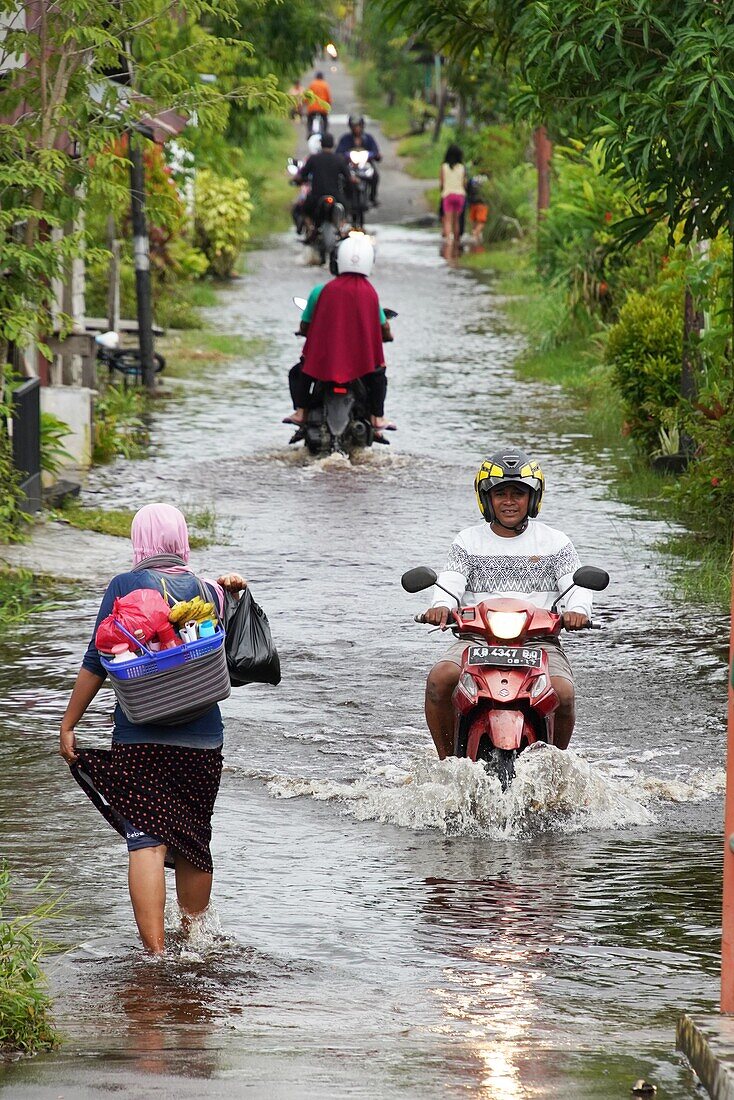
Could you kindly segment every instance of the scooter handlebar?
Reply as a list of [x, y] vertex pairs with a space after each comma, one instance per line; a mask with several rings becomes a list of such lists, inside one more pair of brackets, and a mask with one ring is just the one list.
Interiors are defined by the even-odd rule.
[[[590, 621], [580, 629], [598, 630], [603, 629], [602, 624]], [[426, 624], [422, 614], [416, 614], [413, 620], [417, 623], [427, 625], [432, 625], [430, 624]], [[447, 620], [446, 629], [455, 628], [457, 624], [451, 620]], [[440, 626], [435, 628], [440, 629]]]

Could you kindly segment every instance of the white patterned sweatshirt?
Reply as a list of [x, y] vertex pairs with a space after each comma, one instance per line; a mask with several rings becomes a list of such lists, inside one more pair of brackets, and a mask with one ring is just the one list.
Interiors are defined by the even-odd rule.
[[[548, 610], [559, 594], [573, 584], [572, 575], [580, 564], [576, 550], [567, 535], [536, 520], [530, 520], [523, 534], [508, 538], [496, 535], [486, 521], [468, 528], [457, 534], [449, 552], [446, 569], [438, 575], [438, 583], [460, 598], [460, 606], [474, 605], [491, 597], [501, 596], [523, 599]], [[573, 587], [563, 601], [564, 610], [586, 614], [590, 619], [592, 608], [592, 594], [588, 589]], [[435, 588], [433, 606], [455, 607], [456, 603], [440, 589]]]

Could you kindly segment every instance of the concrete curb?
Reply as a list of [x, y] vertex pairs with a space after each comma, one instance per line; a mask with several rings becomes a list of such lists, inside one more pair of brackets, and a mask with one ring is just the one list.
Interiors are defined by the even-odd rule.
[[702, 1016], [695, 1020], [685, 1014], [679, 1020], [677, 1027], [676, 1045], [685, 1055], [712, 1100], [734, 1100], [734, 1016]]

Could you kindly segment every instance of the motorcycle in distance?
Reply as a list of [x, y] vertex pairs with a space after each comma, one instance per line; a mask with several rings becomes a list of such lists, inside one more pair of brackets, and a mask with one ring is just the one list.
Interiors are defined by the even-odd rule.
[[350, 151], [348, 159], [351, 185], [350, 204], [350, 211], [352, 224], [355, 229], [364, 229], [365, 213], [369, 208], [369, 195], [371, 182], [374, 176], [374, 168], [370, 161], [370, 154], [367, 149], [355, 148]]
[[[547, 655], [539, 644], [542, 640], [559, 637], [562, 627], [562, 616], [558, 609], [561, 600], [574, 585], [600, 592], [609, 585], [609, 576], [604, 570], [591, 566], [582, 566], [573, 573], [573, 584], [554, 601], [550, 611], [517, 598], [493, 597], [474, 606], [459, 606], [450, 613], [450, 624], [455, 636], [466, 639], [459, 680], [452, 697], [455, 717], [454, 753], [458, 757], [480, 762], [499, 779], [502, 790], [507, 790], [515, 775], [515, 761], [519, 753], [538, 742], [554, 745], [554, 716], [560, 702], [551, 684]], [[401, 584], [407, 592], [416, 593], [437, 584], [437, 574], [428, 567], [416, 567], [403, 574]], [[460, 602], [456, 596], [438, 585], [450, 596]], [[414, 621], [421, 622], [423, 617], [417, 614]], [[588, 628], [601, 629], [591, 622]]]
[[[309, 453], [315, 456], [327, 456], [333, 453], [348, 455], [357, 449], [369, 447], [374, 443], [389, 445], [389, 440], [376, 436], [367, 408], [366, 392], [360, 379], [347, 383], [316, 382], [310, 404], [306, 411], [306, 422], [295, 431], [288, 444], [293, 444], [303, 441]], [[292, 301], [301, 312], [305, 309], [307, 299], [295, 296]], [[395, 310], [383, 309], [386, 319], [390, 320], [398, 316]]]
[[297, 235], [301, 237], [306, 227], [305, 220], [303, 214], [303, 203], [310, 190], [309, 183], [299, 183], [296, 178], [299, 174], [305, 162], [302, 160], [297, 160], [290, 156], [287, 161], [286, 170], [288, 174], [291, 178], [289, 183], [299, 188], [298, 197], [292, 208], [291, 213]]
[[[320, 199], [315, 213], [313, 229], [309, 237], [304, 238], [304, 242], [312, 248], [320, 265], [331, 259], [339, 242], [343, 237], [346, 225], [346, 212], [343, 204], [330, 195], [325, 195]], [[293, 208], [292, 215], [298, 236], [303, 235], [307, 228], [302, 210], [303, 201], [311, 188], [302, 184], [299, 198]], [[294, 185], [298, 185], [297, 177], [304, 163], [297, 161], [293, 158], [288, 158], [287, 171]]]

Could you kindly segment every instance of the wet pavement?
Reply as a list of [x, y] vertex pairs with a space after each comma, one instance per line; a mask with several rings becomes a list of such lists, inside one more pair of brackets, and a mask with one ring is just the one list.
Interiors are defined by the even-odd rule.
[[[598, 450], [572, 400], [553, 387], [517, 380], [511, 367], [523, 344], [508, 326], [491, 283], [444, 264], [435, 232], [378, 222], [375, 281], [383, 303], [399, 311], [389, 355], [388, 411], [400, 424], [391, 444], [352, 463], [342, 458], [315, 461], [288, 447], [286, 372], [298, 354], [292, 298], [324, 278], [289, 234], [249, 258], [249, 274], [229, 287], [207, 318], [216, 330], [266, 339], [258, 359], [233, 361], [191, 381], [182, 400], [163, 405], [155, 417], [151, 458], [93, 472], [89, 489], [96, 503], [134, 506], [154, 499], [217, 510], [217, 543], [193, 558], [206, 574], [238, 568], [268, 612], [284, 666], [281, 686], [237, 689], [226, 703], [226, 768], [214, 820], [215, 912], [187, 946], [175, 940], [162, 961], [140, 957], [127, 898], [124, 846], [84, 798], [54, 753], [58, 724], [107, 576], [90, 574], [90, 590], [0, 640], [0, 849], [23, 886], [50, 870], [52, 889], [68, 891], [54, 935], [69, 948], [49, 966], [63, 1044], [61, 1051], [0, 1071], [0, 1096], [81, 1098], [113, 1091], [124, 1097], [476, 1097], [485, 1100], [624, 1097], [640, 1076], [657, 1083], [659, 1099], [700, 1095], [674, 1043], [677, 1015], [714, 1010], [717, 996], [727, 622], [721, 615], [673, 601], [656, 543], [665, 531], [644, 509], [615, 501], [608, 490], [616, 453]], [[506, 441], [521, 442], [542, 461], [549, 487], [542, 519], [569, 532], [584, 562], [607, 568], [613, 583], [596, 601], [604, 630], [567, 641], [577, 680], [579, 720], [571, 752], [529, 754], [510, 793], [468, 762], [437, 762], [421, 716], [424, 675], [446, 642], [411, 621], [423, 603], [400, 589], [400, 573], [413, 564], [441, 566], [455, 531], [478, 521], [471, 480], [484, 454]], [[84, 744], [103, 745], [109, 736], [110, 693], [104, 689], [80, 732]]]

